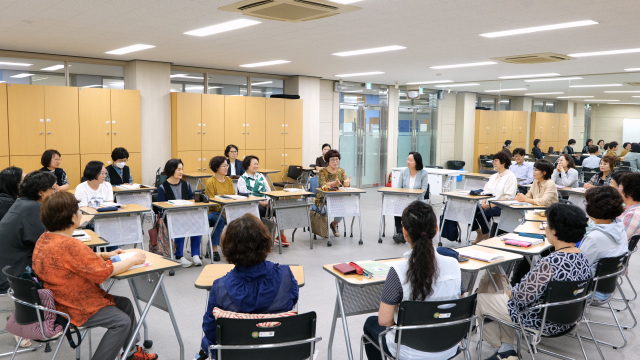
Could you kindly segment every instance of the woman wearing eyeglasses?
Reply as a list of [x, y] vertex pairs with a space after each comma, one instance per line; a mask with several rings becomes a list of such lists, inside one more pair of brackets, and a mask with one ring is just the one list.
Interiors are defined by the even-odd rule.
[[244, 173], [244, 169], [242, 165], [242, 160], [239, 160], [238, 157], [239, 151], [237, 146], [231, 144], [226, 147], [224, 154], [227, 159], [226, 161], [229, 167], [228, 166], [227, 176], [234, 176], [241, 177]]
[[[349, 187], [351, 183], [350, 176], [347, 178], [345, 170], [339, 167], [341, 157], [339, 152], [334, 149], [330, 149], [324, 156], [325, 160], [328, 164], [327, 167], [318, 171], [318, 184], [321, 189], [325, 184], [334, 187]], [[338, 225], [342, 218], [336, 216], [330, 226], [335, 237], [340, 237], [339, 232]], [[319, 211], [322, 205], [324, 195], [320, 192], [318, 192], [315, 202], [315, 206], [314, 210]]]

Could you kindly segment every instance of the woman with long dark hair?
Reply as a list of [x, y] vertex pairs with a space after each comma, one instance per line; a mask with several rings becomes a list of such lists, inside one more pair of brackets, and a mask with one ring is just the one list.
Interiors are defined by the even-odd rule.
[[0, 221], [19, 197], [19, 187], [25, 175], [20, 167], [8, 167], [0, 172]]
[[[436, 216], [431, 206], [421, 201], [413, 201], [404, 211], [402, 217], [403, 233], [406, 240], [411, 245], [411, 249], [402, 256], [407, 259], [391, 265], [384, 287], [378, 316], [369, 317], [366, 321], [364, 327], [364, 332], [373, 339], [378, 339], [378, 335], [388, 326], [392, 326], [396, 323], [398, 306], [402, 301], [437, 301], [452, 300], [460, 298], [461, 292], [461, 272], [457, 261], [453, 258], [440, 255], [435, 250], [432, 241], [438, 231]], [[426, 353], [401, 345], [399, 359], [418, 359], [428, 358], [447, 359], [452, 357], [456, 354], [457, 346], [439, 353]], [[386, 342], [382, 342], [384, 350], [396, 357], [395, 331], [386, 334]], [[380, 351], [369, 343], [365, 348], [369, 360], [381, 359]]]
[[586, 143], [582, 150], [582, 154], [589, 154], [589, 147], [593, 145], [593, 140], [591, 139], [587, 139]]

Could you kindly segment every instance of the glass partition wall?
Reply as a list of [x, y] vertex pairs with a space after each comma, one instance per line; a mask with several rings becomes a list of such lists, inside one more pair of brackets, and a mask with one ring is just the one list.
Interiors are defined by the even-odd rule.
[[413, 99], [409, 99], [407, 95], [407, 90], [401, 88], [399, 94], [398, 133], [397, 158], [397, 167], [405, 167], [407, 157], [409, 152], [416, 151], [422, 155], [424, 166], [435, 165], [436, 159], [437, 114], [438, 102], [437, 93], [430, 92], [426, 92], [425, 89], [420, 90], [419, 98]]

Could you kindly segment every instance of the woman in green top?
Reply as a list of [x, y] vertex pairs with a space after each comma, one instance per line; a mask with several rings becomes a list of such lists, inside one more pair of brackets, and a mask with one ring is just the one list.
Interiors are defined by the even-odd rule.
[[[347, 178], [346, 173], [343, 168], [339, 168], [339, 163], [341, 158], [340, 154], [337, 150], [333, 149], [327, 152], [324, 156], [324, 158], [328, 165], [324, 168], [318, 171], [318, 184], [321, 189], [325, 184], [334, 187], [343, 187], [341, 186], [349, 187], [351, 183], [350, 176]], [[333, 222], [330, 225], [331, 228], [335, 237], [339, 237], [338, 223], [343, 219], [339, 217], [335, 217]], [[318, 192], [315, 202], [315, 209], [319, 211], [319, 210], [322, 205], [324, 195], [322, 193]]]

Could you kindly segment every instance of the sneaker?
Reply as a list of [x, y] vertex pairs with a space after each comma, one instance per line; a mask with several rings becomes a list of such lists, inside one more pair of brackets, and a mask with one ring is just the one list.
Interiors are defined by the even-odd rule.
[[180, 260], [180, 265], [184, 268], [192, 267], [193, 263], [187, 259], [183, 256]]
[[[285, 247], [289, 247], [290, 245], [291, 244], [287, 241], [286, 236], [283, 235], [282, 238], [282, 246]], [[279, 245], [280, 243], [280, 238], [279, 236], [275, 238], [275, 245]]]
[[192, 257], [193, 263], [196, 266], [201, 266], [202, 264], [202, 262], [199, 255], [196, 255]]
[[336, 237], [340, 237], [340, 235], [338, 225], [335, 226], [331, 225], [330, 226], [331, 230], [333, 231], [333, 235]]
[[129, 356], [126, 360], [156, 360], [160, 357], [156, 354], [149, 353], [141, 347], [140, 346], [136, 346], [136, 350], [133, 355]]
[[486, 359], [487, 360], [518, 360], [517, 352], [514, 350], [507, 350], [509, 351], [499, 352], [495, 353], [494, 355]]
[[213, 260], [214, 262], [218, 262], [222, 260], [221, 259], [219, 254], [216, 250], [216, 252], [214, 252], [213, 256]]
[[398, 234], [400, 233], [396, 234], [393, 237], [394, 242], [398, 244], [402, 244], [406, 243], [406, 239], [405, 241], [403, 234]]

